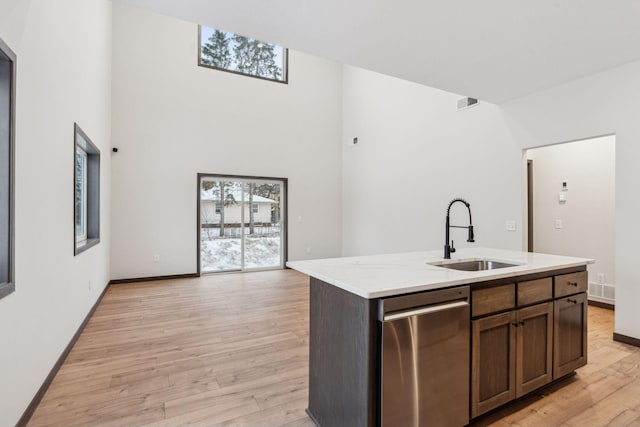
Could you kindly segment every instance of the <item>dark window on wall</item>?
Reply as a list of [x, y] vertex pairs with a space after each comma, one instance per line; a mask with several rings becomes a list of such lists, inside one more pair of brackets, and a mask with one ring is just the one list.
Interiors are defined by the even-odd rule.
[[203, 26], [199, 26], [199, 49], [198, 62], [200, 66], [283, 83], [288, 83], [288, 50], [284, 47], [240, 35]]
[[14, 271], [14, 182], [15, 94], [16, 56], [8, 46], [0, 38], [0, 298], [10, 294], [15, 290]]
[[100, 242], [100, 238], [100, 151], [76, 123], [74, 129], [74, 252], [75, 256]]

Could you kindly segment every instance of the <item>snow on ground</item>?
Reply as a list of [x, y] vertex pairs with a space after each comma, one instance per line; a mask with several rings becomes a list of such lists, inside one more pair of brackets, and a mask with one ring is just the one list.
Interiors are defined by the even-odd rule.
[[[239, 238], [224, 238], [222, 239], [202, 240], [202, 252], [201, 267], [203, 272], [212, 271], [231, 270], [241, 268], [241, 247]], [[276, 267], [280, 265], [280, 237], [253, 237], [247, 236], [245, 239], [245, 268], [255, 268]]]

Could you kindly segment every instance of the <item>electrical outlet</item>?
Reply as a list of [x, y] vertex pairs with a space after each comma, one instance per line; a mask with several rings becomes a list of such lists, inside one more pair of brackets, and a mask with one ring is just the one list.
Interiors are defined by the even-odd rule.
[[156, 263], [160, 262], [160, 255], [156, 254], [154, 254], [153, 257], [153, 261]]
[[563, 227], [563, 223], [561, 219], [556, 219], [555, 222], [555, 228], [558, 229], [562, 229]]
[[312, 252], [312, 247], [310, 246], [309, 245], [306, 249], [306, 253], [311, 254]]
[[605, 278], [604, 274], [600, 273], [599, 272], [596, 276], [597, 278], [597, 282], [600, 284], [604, 284], [605, 282]]
[[505, 229], [508, 231], [516, 231], [517, 227], [516, 222], [515, 220], [509, 220], [505, 221]]

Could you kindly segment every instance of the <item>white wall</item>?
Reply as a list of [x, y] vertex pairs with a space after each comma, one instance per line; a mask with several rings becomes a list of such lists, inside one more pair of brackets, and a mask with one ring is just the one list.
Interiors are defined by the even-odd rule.
[[637, 219], [640, 208], [640, 192], [637, 187], [640, 180], [640, 123], [637, 112], [640, 101], [640, 62], [634, 62], [617, 68], [568, 83], [564, 85], [504, 104], [500, 108], [517, 142], [524, 148], [611, 134], [616, 134], [615, 211], [615, 265], [614, 269], [616, 292], [615, 332], [640, 339], [640, 322], [637, 315], [637, 308], [640, 303], [640, 271], [638, 267], [638, 245], [640, 241], [640, 224]]
[[[527, 152], [528, 158], [533, 160], [534, 218], [534, 251], [561, 255], [576, 256], [595, 259], [596, 263], [588, 266], [590, 283], [590, 298], [607, 302], [613, 302], [613, 295], [604, 294], [601, 284], [614, 285], [614, 238], [615, 184], [615, 135], [533, 149]], [[568, 182], [567, 191], [561, 191], [562, 181]], [[559, 194], [564, 194], [567, 198], [566, 202], [559, 202]], [[555, 220], [562, 220], [562, 228], [556, 228]], [[606, 291], [614, 291], [609, 286]]]
[[[25, 0], [13, 3], [0, 18], [0, 37], [17, 53], [16, 174], [15, 270], [16, 291], [0, 301], [0, 426], [10, 426], [16, 423], [109, 280], [110, 228], [110, 192], [111, 2], [106, 0]], [[101, 243], [74, 258], [73, 199], [73, 122], [78, 122], [102, 152], [101, 175]]]
[[[341, 65], [290, 50], [288, 85], [197, 67], [197, 25], [114, 3], [113, 109], [113, 144], [121, 150], [113, 157], [113, 234], [112, 279], [192, 273], [196, 271], [196, 172], [289, 178], [289, 260], [340, 256], [341, 228]], [[153, 254], [160, 255], [160, 263], [153, 263]]]
[[[453, 229], [451, 235], [459, 247], [471, 245], [520, 250], [522, 243], [522, 233], [505, 231], [505, 220], [517, 220], [519, 231], [522, 209], [520, 202], [522, 151], [514, 142], [497, 106], [485, 103], [457, 112], [456, 103], [461, 96], [353, 67], [345, 66], [343, 76], [344, 111], [343, 124], [343, 250], [344, 256], [440, 248], [444, 247], [444, 228], [446, 208], [451, 198], [462, 197], [470, 201], [476, 234], [476, 243], [466, 244], [466, 231]], [[456, 204], [452, 210], [452, 225], [468, 225], [468, 216], [464, 205]], [[353, 137], [359, 137], [357, 146], [348, 146]]]

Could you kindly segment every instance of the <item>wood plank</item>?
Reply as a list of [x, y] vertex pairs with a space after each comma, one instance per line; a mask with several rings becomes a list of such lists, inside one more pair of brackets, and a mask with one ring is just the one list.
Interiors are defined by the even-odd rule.
[[[32, 418], [30, 425], [93, 425], [145, 425], [216, 424], [265, 409], [277, 419], [288, 422], [305, 417], [303, 401], [307, 400], [309, 295], [308, 277], [292, 271], [276, 271], [239, 275], [228, 275], [114, 286], [106, 292], [104, 303], [100, 305]], [[300, 409], [294, 414], [290, 407], [295, 400]], [[290, 415], [277, 416], [278, 411]]]

